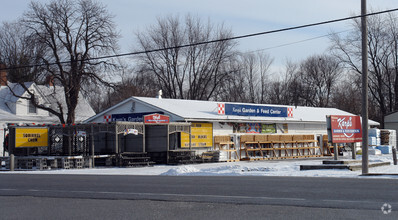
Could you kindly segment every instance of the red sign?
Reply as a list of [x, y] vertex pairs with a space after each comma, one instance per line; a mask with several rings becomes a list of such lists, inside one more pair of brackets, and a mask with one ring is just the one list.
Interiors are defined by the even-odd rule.
[[152, 115], [148, 115], [144, 116], [144, 123], [147, 124], [168, 124], [169, 122], [169, 116], [167, 116], [159, 114], [150, 114]]
[[330, 118], [331, 122], [332, 142], [335, 143], [346, 143], [361, 142], [362, 140], [361, 121], [360, 116], [351, 116], [335, 115], [331, 115]]

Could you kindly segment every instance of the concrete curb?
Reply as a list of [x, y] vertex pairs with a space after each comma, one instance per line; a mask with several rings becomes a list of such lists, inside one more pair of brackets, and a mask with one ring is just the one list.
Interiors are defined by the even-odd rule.
[[[362, 164], [354, 163], [356, 164], [350, 164], [356, 161], [350, 162], [352, 161], [335, 161], [329, 164], [327, 164], [331, 161], [324, 161], [322, 162], [326, 162], [326, 164], [314, 165], [300, 165], [300, 170], [306, 170], [325, 169], [348, 169], [352, 171], [361, 170], [362, 170]], [[369, 167], [374, 167], [390, 165], [392, 163], [388, 162], [375, 162], [373, 163], [369, 163]]]

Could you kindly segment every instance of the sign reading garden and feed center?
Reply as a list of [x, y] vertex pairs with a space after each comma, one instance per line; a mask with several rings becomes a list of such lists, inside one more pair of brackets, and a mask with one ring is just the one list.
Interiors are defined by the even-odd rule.
[[330, 127], [332, 138], [332, 142], [335, 143], [344, 143], [361, 142], [362, 140], [361, 121], [360, 116], [353, 116], [335, 115], [331, 115], [330, 118]]
[[47, 147], [48, 145], [48, 128], [15, 128], [15, 146], [16, 148], [29, 147]]
[[222, 103], [218, 103], [218, 114], [227, 115], [245, 116], [266, 117], [293, 117], [293, 108], [288, 107], [270, 106], [247, 105], [234, 104]]
[[168, 124], [170, 120], [169, 121], [169, 116], [167, 116], [159, 114], [156, 113], [156, 114], [145, 115], [144, 118], [144, 123], [147, 124]]
[[[192, 123], [191, 126], [191, 147], [212, 147], [213, 145], [213, 128], [212, 123]], [[185, 133], [181, 133], [181, 147], [184, 148], [188, 148], [190, 142], [189, 138], [189, 134]]]

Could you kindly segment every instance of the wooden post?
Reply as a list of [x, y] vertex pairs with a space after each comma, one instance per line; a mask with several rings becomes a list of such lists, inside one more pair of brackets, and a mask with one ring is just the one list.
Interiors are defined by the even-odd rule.
[[[9, 137], [10, 136], [7, 137], [6, 134], [7, 128], [4, 128], [3, 137], [4, 143], [6, 143], [8, 144], [7, 148], [9, 148], [9, 140], [7, 140], [5, 139]], [[5, 153], [6, 149], [4, 148], [6, 148], [5, 144], [3, 144], [3, 157], [5, 157]]]
[[89, 166], [91, 167], [89, 168], [94, 168], [95, 166], [95, 161], [94, 157], [95, 153], [94, 150], [95, 152], [94, 137], [94, 129], [92, 124], [91, 127], [91, 159], [90, 163], [91, 162]]
[[10, 156], [10, 171], [14, 171], [15, 167], [15, 158], [13, 153], [11, 153]]
[[115, 142], [115, 153], [118, 154], [119, 154], [119, 148], [118, 139], [118, 135], [117, 122], [115, 122], [114, 126], [115, 124], [115, 139], [116, 137]]
[[336, 143], [333, 144], [334, 148], [334, 160], [338, 160], [338, 148]]
[[362, 151], [362, 174], [366, 174], [369, 172], [368, 149], [368, 91], [368, 45], [367, 33], [368, 35], [367, 26], [367, 21], [366, 12], [367, 14], [366, 0], [361, 0], [361, 24], [362, 54], [362, 85], [361, 83], [362, 91], [362, 107], [361, 105], [362, 111]]
[[70, 157], [72, 153], [72, 149], [70, 148], [72, 148], [71, 144], [72, 146], [71, 140], [72, 136], [71, 131], [69, 126], [68, 133], [68, 154]]
[[356, 159], [356, 150], [355, 143], [351, 143], [352, 157], [352, 159]]
[[[15, 162], [14, 151], [13, 153], [15, 146], [15, 128], [14, 126], [13, 128], [9, 129], [8, 143], [8, 147], [10, 158], [9, 160], [10, 164], [10, 171], [14, 171], [15, 167]], [[10, 138], [13, 137], [14, 137], [14, 138]]]
[[191, 129], [192, 123], [191, 126], [189, 128], [189, 150], [191, 150], [191, 140], [192, 142], [191, 137]]
[[[319, 139], [319, 143], [321, 147], [321, 151], [323, 157], [324, 155], [324, 149], [323, 140], [323, 136], [324, 135], [320, 134]], [[299, 151], [298, 149], [297, 151]]]
[[168, 165], [169, 163], [169, 153], [170, 149], [169, 146], [170, 148], [169, 143], [169, 137], [170, 139], [169, 134], [169, 130], [170, 128], [168, 123], [167, 125], [167, 150], [166, 157], [167, 155], [166, 162]]
[[142, 127], [143, 125], [143, 153], [147, 152], [146, 151], [146, 141], [145, 143], [146, 133], [145, 135], [146, 131], [145, 133], [146, 127], [144, 121]]

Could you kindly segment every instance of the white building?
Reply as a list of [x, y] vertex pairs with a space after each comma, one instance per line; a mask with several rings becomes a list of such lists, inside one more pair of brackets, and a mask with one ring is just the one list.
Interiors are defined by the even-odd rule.
[[[171, 122], [192, 122], [193, 144], [196, 137], [202, 134], [210, 133], [212, 137], [216, 135], [228, 135], [248, 133], [265, 133], [270, 134], [274, 133], [279, 134], [285, 133], [290, 134], [327, 134], [326, 121], [326, 115], [353, 115], [353, 114], [334, 108], [323, 108], [294, 106], [274, 105], [239, 103], [224, 103], [212, 101], [202, 101], [171, 99], [165, 99], [141, 97], [130, 97], [122, 102], [86, 120], [86, 122], [90, 123], [94, 122], [98, 123], [114, 121], [142, 121], [143, 115], [158, 113], [169, 116]], [[369, 120], [369, 126], [378, 126], [380, 123]], [[184, 145], [181, 139], [180, 147]], [[195, 129], [199, 132], [195, 134]], [[209, 139], [208, 143], [212, 143]]]
[[[59, 124], [59, 119], [47, 111], [37, 108], [30, 103], [29, 100], [18, 97], [29, 97], [28, 92], [18, 84], [14, 83], [10, 83], [6, 81], [6, 74], [3, 70], [1, 74], [0, 99], [0, 143], [3, 144], [6, 132], [7, 124], [45, 124], [54, 123]], [[25, 83], [26, 87], [37, 97], [39, 103], [54, 109], [58, 108], [57, 101], [60, 102], [64, 109], [64, 112], [67, 112], [65, 99], [63, 93], [63, 88], [58, 86], [56, 87], [48, 85], [37, 85], [31, 82], [29, 83]], [[80, 122], [96, 114], [95, 113], [89, 104], [80, 93], [79, 102], [76, 111], [76, 123]], [[3, 156], [3, 145], [0, 148], [0, 156]], [[53, 96], [57, 93], [57, 97]]]

